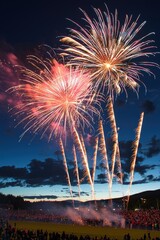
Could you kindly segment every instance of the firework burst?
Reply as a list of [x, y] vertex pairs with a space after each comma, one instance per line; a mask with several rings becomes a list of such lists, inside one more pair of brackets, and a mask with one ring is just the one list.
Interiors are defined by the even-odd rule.
[[98, 108], [95, 105], [96, 100], [92, 105], [92, 97], [90, 79], [89, 75], [85, 72], [77, 68], [67, 67], [64, 65], [59, 63], [55, 60], [51, 59], [46, 59], [43, 61], [39, 58], [35, 56], [29, 56], [28, 59], [34, 68], [34, 70], [22, 67], [20, 69], [22, 75], [21, 84], [13, 87], [8, 91], [20, 96], [21, 101], [15, 108], [17, 109], [15, 116], [22, 117], [18, 124], [24, 123], [24, 131], [20, 138], [21, 139], [25, 133], [31, 130], [35, 133], [42, 130], [42, 138], [49, 129], [49, 141], [53, 135], [66, 135], [67, 129], [71, 130], [74, 124], [75, 128], [84, 127], [87, 125], [91, 125], [93, 114], [99, 114]]
[[144, 57], [148, 57], [156, 54], [152, 50], [155, 48], [154, 41], [148, 38], [153, 32], [139, 38], [137, 36], [140, 31], [145, 24], [145, 22], [138, 24], [139, 16], [136, 20], [132, 21], [132, 16], [126, 15], [123, 25], [121, 25], [118, 19], [118, 14], [116, 9], [115, 14], [110, 13], [106, 6], [106, 12], [102, 12], [98, 9], [94, 8], [96, 16], [93, 20], [88, 16], [86, 12], [82, 10], [84, 15], [85, 27], [75, 23], [79, 30], [75, 29], [70, 29], [70, 35], [62, 38], [61, 40], [64, 44], [64, 49], [62, 55], [69, 57], [69, 64], [76, 66], [80, 66], [90, 71], [95, 90], [98, 91], [107, 89], [108, 93], [113, 96], [114, 93], [119, 94], [123, 89], [126, 93], [126, 86], [136, 91], [137, 91], [140, 82], [140, 76], [143, 73], [153, 74], [148, 67], [154, 66], [158, 66], [156, 63], [147, 61], [146, 62], [142, 61]]

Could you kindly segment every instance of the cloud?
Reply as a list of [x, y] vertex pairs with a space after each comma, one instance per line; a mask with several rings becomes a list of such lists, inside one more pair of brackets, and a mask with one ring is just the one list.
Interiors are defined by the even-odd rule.
[[[134, 185], [147, 183], [154, 182], [159, 182], [160, 181], [160, 177], [155, 177], [151, 174], [149, 175], [148, 175], [142, 179], [133, 181], [132, 185], [133, 184]], [[130, 183], [126, 181], [125, 183], [124, 181], [124, 185], [128, 185]]]
[[106, 174], [102, 173], [101, 173], [97, 175], [97, 180], [94, 182], [99, 183], [107, 183], [108, 182]]
[[[17, 168], [14, 166], [6, 166], [0, 167], [0, 178], [6, 180], [4, 181], [8, 182], [7, 184], [3, 184], [1, 185], [5, 187], [10, 185], [11, 186], [14, 181], [16, 185], [15, 179], [17, 182], [17, 186], [21, 186], [20, 185], [19, 181], [21, 180], [21, 185], [31, 187], [60, 184], [64, 185], [67, 184], [66, 177], [62, 161], [58, 161], [51, 159], [47, 158], [49, 159], [45, 159], [45, 161], [40, 161], [35, 159], [30, 162], [27, 167], [28, 168]], [[11, 181], [9, 182], [8, 179], [13, 179], [12, 183]]]
[[1, 167], [0, 168], [0, 178], [5, 178], [3, 179], [7, 178], [5, 179], [9, 178], [20, 179], [24, 179], [26, 178], [28, 173], [26, 168], [17, 168], [14, 166], [3, 166]]
[[[145, 164], [141, 165], [142, 164], [137, 162], [135, 166], [134, 173], [134, 174], [137, 173], [143, 177], [145, 177], [145, 173], [146, 175], [148, 171], [151, 170], [155, 169], [156, 168], [160, 166], [155, 164], [149, 165]], [[123, 180], [124, 184], [129, 184], [128, 180], [130, 175], [130, 162], [125, 161], [125, 162], [122, 163], [122, 167], [121, 174], [123, 174]], [[107, 175], [103, 173], [101, 173], [97, 175], [97, 180], [95, 180], [95, 183], [106, 183], [108, 182]], [[119, 176], [120, 172], [117, 173], [119, 174], [114, 175], [114, 177], [113, 181], [119, 180]], [[153, 180], [151, 176], [152, 175], [148, 175], [148, 182]]]
[[156, 168], [158, 165], [152, 164], [154, 165], [144, 165], [136, 164], [135, 167], [135, 172], [139, 173], [141, 176], [142, 176], [147, 173], [148, 170], [152, 170]]
[[[147, 150], [143, 150], [141, 142], [139, 145], [138, 153], [136, 158], [136, 162], [135, 166], [134, 173], [137, 173], [143, 177], [147, 174], [147, 172], [154, 169], [158, 167], [158, 165], [154, 164], [144, 164], [144, 162], [146, 158], [146, 156], [149, 157], [153, 156], [153, 154], [158, 154], [160, 150], [159, 147], [160, 140], [155, 137], [153, 137], [150, 144], [149, 145], [148, 143], [149, 147]], [[130, 174], [131, 162], [132, 152], [133, 150], [132, 145], [133, 141], [129, 141], [121, 141], [119, 142], [120, 150], [121, 163], [122, 169], [121, 171], [123, 175], [123, 181], [126, 182], [128, 181]]]
[[[55, 151], [56, 159], [48, 158], [43, 161], [33, 159], [26, 167], [22, 168], [17, 168], [14, 166], [6, 166], [0, 167], [0, 174], [1, 182], [0, 184], [1, 188], [12, 186], [36, 187], [43, 186], [52, 186], [57, 185], [68, 186], [66, 171], [63, 163], [63, 159], [60, 150]], [[160, 140], [155, 136], [153, 136], [149, 144], [147, 150], [142, 149], [142, 145], [139, 143], [139, 151], [137, 157], [134, 171], [143, 177], [151, 170], [155, 169], [159, 165], [153, 164], [144, 164], [145, 157], [152, 157], [160, 152]], [[117, 181], [119, 174], [123, 174], [123, 180], [124, 182], [128, 181], [130, 173], [131, 162], [132, 150], [132, 141], [119, 141], [120, 153], [122, 169], [118, 169], [118, 175], [115, 168], [115, 174], [113, 181]], [[96, 176], [95, 183], [107, 183], [108, 181], [105, 171], [106, 171], [106, 164], [105, 166], [101, 159], [100, 161], [97, 161], [96, 172]], [[67, 158], [68, 170], [72, 187], [73, 186], [77, 186], [77, 180], [74, 169], [73, 162]], [[78, 170], [79, 172], [80, 184], [86, 184], [88, 183], [86, 174], [84, 176], [84, 169], [82, 165], [80, 165]], [[90, 174], [93, 171], [92, 166], [90, 166]], [[109, 167], [111, 167], [110, 159], [109, 157]], [[151, 176], [149, 180], [153, 181]], [[74, 195], [77, 195], [76, 191]], [[108, 140], [108, 145], [110, 145]], [[97, 159], [99, 159], [99, 155]]]
[[[64, 185], [68, 186], [67, 178], [62, 159], [58, 161], [51, 158], [48, 158], [43, 161], [37, 160], [38, 159], [34, 159], [24, 168], [17, 168], [14, 166], [4, 166], [0, 167], [0, 177], [1, 181], [4, 180], [1, 183], [1, 187], [16, 186], [21, 186], [34, 187], [43, 186]], [[74, 173], [74, 168], [69, 168], [68, 170], [70, 175], [71, 183], [73, 186], [77, 185], [77, 181], [76, 177]], [[83, 176], [83, 169], [79, 169], [80, 180]], [[85, 177], [81, 183], [82, 184], [87, 183], [87, 179]]]
[[39, 186], [49, 185], [51, 186], [57, 184], [65, 185], [67, 184], [66, 175], [62, 161], [57, 161], [50, 158], [48, 158], [43, 162], [35, 159], [30, 162], [30, 164], [28, 164], [28, 169], [29, 171], [28, 176], [26, 180], [27, 185], [30, 186], [34, 187]]
[[13, 181], [8, 181], [0, 182], [0, 188], [15, 187], [19, 186], [17, 187], [23, 187], [24, 186], [22, 181], [18, 180], [17, 181], [11, 180]]
[[150, 141], [148, 145], [149, 146], [148, 149], [143, 153], [149, 158], [150, 158], [159, 154], [160, 152], [160, 139], [159, 139], [155, 136], [153, 136]]
[[[137, 161], [135, 165], [134, 173], [137, 173], [144, 177], [145, 175], [145, 173], [146, 175], [148, 171], [153, 170], [158, 167], [159, 167], [159, 165], [153, 164], [152, 165], [146, 164], [140, 164], [142, 163]], [[124, 173], [123, 180], [124, 182], [128, 180], [126, 179], [129, 179], [130, 173], [130, 161], [129, 164], [126, 160], [126, 162], [122, 162], [122, 169], [123, 175]]]
[[8, 88], [9, 89], [19, 84], [20, 72], [19, 70], [18, 72], [18, 66], [23, 64], [21, 62], [15, 54], [13, 50], [9, 47], [7, 48], [9, 49], [0, 46], [0, 104], [1, 110], [5, 111], [9, 109], [15, 108], [19, 108], [21, 101], [20, 96], [18, 96], [18, 94], [14, 96], [8, 92]]
[[129, 159], [131, 157], [132, 153], [132, 143], [134, 143], [130, 140], [128, 141], [120, 141], [119, 144], [120, 150], [120, 154], [122, 159]]
[[[119, 144], [120, 150], [120, 154], [121, 168], [117, 165], [115, 165], [115, 175], [113, 181], [118, 180], [119, 175], [122, 174], [123, 176], [123, 180], [124, 182], [128, 181], [130, 174], [131, 163], [131, 159], [133, 152], [133, 141], [129, 140], [127, 141], [120, 141]], [[145, 154], [144, 155], [144, 150], [141, 143], [139, 143], [139, 147], [137, 156], [136, 157], [136, 162], [134, 170], [134, 173], [137, 173], [143, 177], [151, 170], [153, 170], [159, 166], [156, 164], [144, 164], [146, 158]], [[105, 183], [107, 182], [107, 178], [106, 174], [102, 173], [102, 172], [106, 170], [104, 163], [102, 161], [97, 165], [98, 167], [96, 168], [100, 171], [101, 169], [101, 173], [97, 175], [97, 179], [94, 181], [97, 183]], [[154, 142], [152, 139], [152, 144], [150, 144], [150, 148], [147, 150], [147, 153], [150, 153], [150, 154], [146, 154], [148, 156], [152, 155], [151, 154], [151, 150], [152, 145], [157, 146], [159, 143], [159, 139], [155, 138], [157, 139], [154, 138]], [[160, 149], [156, 147], [154, 150], [156, 154], [159, 150]], [[109, 161], [109, 165], [110, 165], [110, 161]], [[118, 170], [116, 167], [118, 166]], [[109, 160], [110, 160], [110, 158], [108, 158]]]
[[33, 195], [31, 196], [23, 196], [24, 199], [36, 199], [40, 200], [42, 199], [45, 200], [43, 199], [53, 200], [59, 198], [55, 195], [41, 195], [37, 196]]
[[146, 114], [147, 114], [151, 113], [155, 111], [155, 105], [152, 101], [148, 100], [147, 100], [143, 102], [142, 107], [142, 108], [145, 113]]

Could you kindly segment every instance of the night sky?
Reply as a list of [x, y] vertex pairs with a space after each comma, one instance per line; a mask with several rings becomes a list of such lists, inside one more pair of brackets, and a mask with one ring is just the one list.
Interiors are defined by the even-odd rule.
[[[61, 47], [60, 37], [68, 34], [67, 28], [75, 26], [69, 19], [84, 25], [84, 23], [82, 19], [83, 15], [79, 8], [83, 9], [88, 13], [90, 17], [94, 16], [92, 6], [105, 11], [104, 1], [111, 12], [118, 10], [119, 18], [122, 24], [126, 14], [133, 15], [133, 21], [140, 15], [139, 23], [146, 21], [146, 23], [140, 32], [144, 35], [154, 31], [156, 35], [151, 35], [157, 47], [155, 51], [160, 52], [160, 13], [159, 15], [160, 3], [158, 0], [96, 0], [89, 1], [84, 0], [52, 1], [10, 1], [6, 0], [1, 2], [0, 11], [0, 193], [18, 195], [23, 197], [33, 199], [36, 197], [39, 199], [63, 199], [70, 198], [70, 195], [62, 160], [56, 138], [48, 142], [47, 133], [42, 140], [39, 132], [35, 135], [29, 132], [19, 141], [19, 138], [23, 131], [23, 125], [16, 126], [17, 123], [14, 116], [7, 110], [16, 103], [16, 99], [6, 92], [8, 88], [18, 83], [18, 75], [13, 65], [17, 64], [26, 65], [26, 55], [36, 53], [39, 45], [45, 44], [50, 46], [55, 49]], [[138, 97], [136, 92], [128, 91], [128, 99], [125, 94], [121, 94], [114, 100], [114, 105], [116, 120], [118, 128], [120, 150], [122, 166], [122, 170], [124, 174], [124, 184], [122, 185], [115, 180], [112, 191], [112, 196], [115, 197], [123, 196], [127, 193], [129, 181], [129, 172], [132, 143], [135, 137], [135, 132], [141, 112], [145, 113], [135, 171], [131, 194], [147, 190], [152, 190], [159, 189], [160, 177], [160, 81], [159, 77], [160, 71], [158, 68], [151, 68], [152, 71], [156, 77], [145, 75], [141, 77], [142, 84], [140, 86]], [[98, 154], [97, 163], [95, 189], [96, 198], [108, 198], [108, 187], [98, 160], [100, 156]], [[70, 144], [67, 144], [65, 148], [74, 196], [78, 197], [78, 190], [76, 180], [73, 171], [73, 157]], [[91, 161], [93, 150], [94, 140], [96, 129], [95, 132], [85, 131], [84, 136], [90, 167], [93, 165]], [[89, 184], [84, 181], [81, 185], [81, 200], [91, 199], [91, 190]], [[111, 134], [106, 114], [104, 111], [103, 117], [106, 140], [109, 146]], [[151, 60], [159, 64], [160, 56], [158, 53], [155, 57], [151, 57]], [[82, 175], [82, 168], [79, 173]]]

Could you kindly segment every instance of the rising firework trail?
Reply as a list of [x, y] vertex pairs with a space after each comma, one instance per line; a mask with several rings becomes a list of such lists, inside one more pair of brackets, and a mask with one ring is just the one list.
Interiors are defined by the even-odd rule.
[[109, 186], [109, 197], [111, 200], [111, 179], [109, 166], [107, 153], [107, 149], [106, 145], [104, 132], [103, 127], [102, 120], [100, 120], [99, 123], [99, 138], [100, 146], [100, 150], [102, 157], [103, 162], [102, 163], [104, 167], [105, 168], [107, 173], [106, 173]]
[[76, 29], [70, 28], [70, 35], [62, 38], [60, 42], [64, 43], [62, 55], [67, 56], [69, 59], [68, 65], [80, 66], [90, 71], [90, 75], [92, 80], [95, 92], [107, 90], [109, 95], [114, 96], [115, 93], [118, 94], [124, 90], [127, 96], [126, 88], [128, 87], [137, 92], [140, 82], [141, 84], [140, 77], [143, 73], [153, 74], [148, 67], [158, 67], [157, 63], [149, 61], [144, 61], [143, 57], [145, 58], [157, 54], [153, 51], [155, 48], [154, 41], [149, 37], [155, 33], [151, 32], [141, 37], [137, 36], [144, 26], [146, 22], [138, 23], [139, 17], [132, 21], [132, 14], [130, 17], [126, 15], [123, 25], [119, 22], [117, 9], [114, 14], [110, 13], [106, 5], [106, 11], [102, 13], [100, 9], [93, 8], [95, 13], [95, 18], [91, 19], [84, 10], [81, 10], [84, 16], [85, 26], [81, 26], [77, 23], [74, 22]]
[[118, 137], [116, 121], [114, 112], [113, 107], [112, 100], [109, 96], [108, 104], [107, 105], [108, 117], [111, 125], [112, 133], [113, 149], [111, 159], [111, 188], [112, 186], [113, 179], [115, 167], [116, 156], [119, 150]]
[[66, 159], [65, 152], [62, 140], [60, 138], [59, 143], [60, 149], [63, 159], [64, 168], [66, 173], [66, 177], [70, 191], [70, 194], [73, 201], [72, 185], [71, 187], [71, 184], [70, 177], [68, 169], [67, 160]]
[[120, 156], [120, 152], [119, 145], [117, 146], [116, 157], [116, 166], [117, 170], [118, 180], [122, 185], [123, 183], [123, 176], [121, 162]]
[[91, 186], [92, 196], [94, 199], [94, 186], [91, 176], [89, 167], [88, 160], [87, 156], [84, 150], [84, 147], [82, 143], [79, 135], [75, 127], [73, 127], [73, 134], [76, 147], [77, 145], [78, 151], [79, 151], [81, 155], [82, 163], [84, 169], [83, 178], [87, 177], [88, 181]]
[[78, 128], [87, 126], [91, 126], [92, 119], [94, 114], [98, 114], [98, 109], [96, 106], [96, 101], [94, 98], [94, 105], [91, 104], [92, 94], [90, 84], [90, 78], [88, 74], [77, 68], [67, 67], [53, 59], [48, 59], [42, 60], [35, 56], [29, 56], [28, 59], [34, 68], [34, 71], [24, 67], [19, 67], [22, 75], [20, 84], [9, 89], [8, 91], [20, 97], [19, 104], [14, 109], [14, 116], [19, 117], [18, 125], [24, 123], [24, 131], [21, 136], [20, 140], [27, 132], [31, 131], [36, 134], [40, 130], [42, 138], [47, 133], [49, 141], [53, 136], [59, 136], [61, 137], [68, 134], [66, 133], [71, 131], [73, 124]]
[[97, 159], [98, 145], [98, 139], [100, 138], [96, 137], [95, 140], [94, 152], [93, 157], [93, 165], [92, 180], [94, 184], [95, 175], [96, 167]]
[[141, 132], [143, 121], [144, 116], [144, 112], [142, 112], [140, 116], [140, 117], [137, 128], [136, 129], [136, 134], [135, 139], [132, 146], [133, 152], [131, 158], [130, 174], [130, 183], [129, 188], [128, 203], [129, 201], [130, 192], [133, 181], [134, 176], [134, 172], [136, 161], [138, 149], [140, 138]]
[[74, 172], [76, 176], [77, 180], [78, 190], [79, 199], [81, 195], [80, 182], [79, 173], [77, 159], [76, 150], [74, 145], [73, 148], [73, 159], [75, 168]]
[[87, 153], [85, 145], [83, 136], [82, 135], [81, 133], [80, 135], [79, 135], [82, 147], [85, 155], [87, 159], [88, 162], [88, 160]]

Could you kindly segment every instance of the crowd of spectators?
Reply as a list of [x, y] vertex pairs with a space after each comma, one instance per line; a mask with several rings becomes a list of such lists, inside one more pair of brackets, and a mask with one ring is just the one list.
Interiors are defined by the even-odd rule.
[[132, 211], [134, 210], [122, 211], [121, 213], [123, 217], [124, 217], [126, 222], [125, 227], [134, 228], [146, 229], [151, 230], [160, 230], [160, 210], [154, 209], [146, 209], [148, 210], [144, 210]]
[[[8, 224], [3, 224], [11, 220], [16, 222], [16, 220], [31, 221], [53, 222], [54, 223], [64, 223], [68, 224], [69, 223], [73, 224], [73, 221], [66, 216], [58, 215], [51, 213], [45, 212], [41, 210], [41, 211], [16, 210], [0, 209], [0, 217], [4, 220], [0, 222], [0, 240], [113, 240], [106, 236], [100, 239], [96, 238], [92, 238], [91, 236], [84, 236], [78, 237], [73, 234], [69, 235], [63, 232], [62, 234], [54, 232], [52, 233], [45, 232], [41, 230], [34, 231], [28, 230], [20, 230], [16, 229], [16, 226], [12, 227]], [[125, 228], [127, 229], [136, 228], [150, 230], [156, 230], [160, 231], [160, 210], [156, 209], [149, 209], [147, 210], [140, 210], [136, 211], [130, 210], [123, 210], [117, 211], [118, 216], [121, 216], [125, 221]], [[90, 226], [93, 222], [98, 225], [103, 225], [103, 221], [94, 220], [84, 222]], [[152, 240], [149, 234], [146, 234], [137, 240]], [[123, 240], [129, 240], [131, 239], [129, 234], [126, 234]], [[158, 236], [155, 240], [159, 240]]]
[[[63, 231], [62, 233], [54, 232], [48, 232], [41, 229], [42, 230], [37, 229], [36, 231], [30, 230], [16, 229], [15, 226], [13, 227], [7, 223], [3, 223], [5, 222], [1, 220], [0, 227], [0, 239], [3, 240], [119, 240], [116, 238], [111, 238], [105, 235], [106, 236], [100, 237], [92, 237], [88, 235], [82, 235], [78, 236], [74, 234], [68, 234]], [[146, 234], [144, 234], [144, 235], [134, 240], [160, 240], [160, 238], [159, 237], [153, 238], [152, 239], [150, 233]], [[132, 240], [130, 234], [128, 233], [129, 234], [125, 234], [122, 240]]]
[[54, 213], [50, 213], [45, 211], [37, 210], [11, 210], [5, 209], [5, 210], [0, 209], [0, 216], [3, 216], [3, 219], [10, 220], [14, 220], [14, 221], [18, 220], [29, 221], [39, 221], [46, 222], [63, 223], [72, 223], [72, 221], [66, 217], [61, 215], [58, 215]]
[[[139, 211], [127, 210], [119, 211], [116, 213], [118, 217], [124, 220], [123, 228], [135, 228], [151, 230], [160, 230], [160, 210], [156, 209], [150, 209], [146, 210], [137, 210]], [[0, 216], [4, 218], [2, 219], [17, 221], [15, 220], [34, 221], [50, 222], [59, 223], [67, 223], [65, 224], [74, 223], [72, 218], [71, 220], [67, 215], [59, 215], [51, 212], [41, 211], [15, 210], [4, 210], [0, 209]], [[104, 222], [104, 218], [103, 220], [99, 220], [95, 219], [95, 220], [89, 218], [89, 214], [87, 219], [82, 222], [88, 225], [105, 225]], [[114, 227], [114, 223], [113, 221], [113, 225]]]

